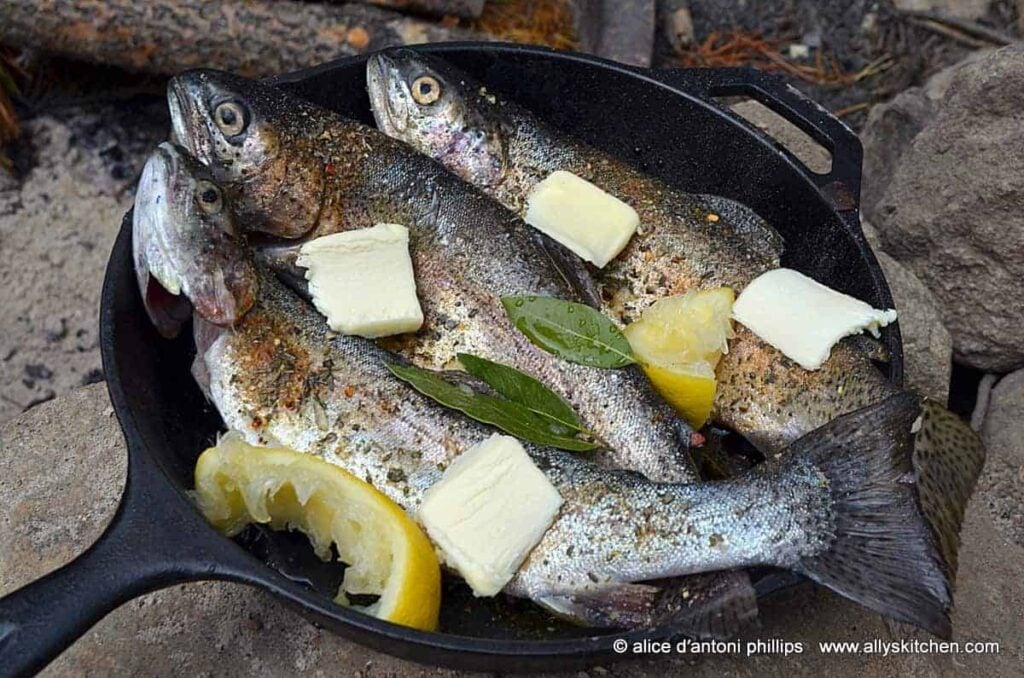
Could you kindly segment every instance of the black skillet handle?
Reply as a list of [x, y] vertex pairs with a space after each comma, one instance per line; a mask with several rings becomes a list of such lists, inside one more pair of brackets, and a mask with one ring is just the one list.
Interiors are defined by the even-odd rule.
[[[174, 491], [165, 480], [157, 480], [155, 470], [134, 471], [131, 464], [125, 494], [111, 523], [97, 542], [75, 560], [55, 571], [0, 599], [0, 676], [29, 676], [40, 670], [114, 608], [141, 594], [186, 581], [218, 577], [216, 559], [222, 555], [205, 552], [198, 534], [193, 539], [190, 524], [201, 528], [201, 517], [177, 497], [168, 497]], [[217, 542], [230, 543], [213, 534]]]
[[828, 111], [777, 76], [750, 68], [713, 68], [654, 71], [655, 78], [711, 102], [717, 97], [746, 96], [761, 103], [793, 124], [830, 152], [832, 156], [832, 167], [828, 173], [817, 173], [808, 168], [787, 150], [782, 150], [793, 164], [829, 198], [840, 213], [855, 213], [859, 209], [863, 151], [860, 140], [851, 129]]

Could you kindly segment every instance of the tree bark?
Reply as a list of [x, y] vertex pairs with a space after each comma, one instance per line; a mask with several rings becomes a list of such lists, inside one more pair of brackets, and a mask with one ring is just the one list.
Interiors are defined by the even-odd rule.
[[363, 4], [370, 4], [396, 10], [406, 10], [438, 16], [454, 16], [472, 19], [479, 18], [483, 11], [486, 0], [353, 0]]
[[219, 68], [251, 77], [261, 77], [303, 68], [343, 56], [377, 50], [386, 46], [453, 40], [480, 39], [475, 34], [459, 29], [451, 29], [377, 8], [357, 5], [328, 5], [280, 0], [0, 0], [0, 43], [62, 54], [86, 61], [115, 65], [131, 70], [166, 74], [197, 67]]

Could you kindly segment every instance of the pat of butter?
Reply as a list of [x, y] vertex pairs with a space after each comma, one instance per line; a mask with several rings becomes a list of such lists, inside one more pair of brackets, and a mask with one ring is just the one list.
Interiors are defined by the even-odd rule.
[[582, 258], [602, 268], [622, 251], [639, 226], [639, 217], [632, 207], [589, 182], [569, 172], [555, 171], [534, 187], [529, 196], [525, 221], [569, 249]]
[[762, 274], [745, 288], [733, 305], [733, 318], [748, 328], [759, 337], [805, 368], [811, 370], [818, 369], [829, 356], [833, 345], [844, 337], [868, 330], [877, 338], [879, 329], [896, 320], [896, 310], [877, 310], [864, 302], [831, 289], [794, 270], [781, 268]]
[[536, 467], [516, 438], [495, 434], [461, 454], [446, 471], [442, 479], [426, 492], [418, 517], [447, 562], [458, 571], [478, 597], [496, 595], [514, 575], [518, 568], [552, 523], [562, 503], [560, 495], [544, 474]]
[[326, 318], [331, 329], [342, 334], [372, 338], [417, 331], [423, 323], [423, 315], [417, 296], [413, 267], [409, 252], [408, 229], [398, 224], [379, 224], [370, 228], [333, 234], [309, 241], [301, 247], [297, 263], [307, 269], [305, 274], [314, 305]]

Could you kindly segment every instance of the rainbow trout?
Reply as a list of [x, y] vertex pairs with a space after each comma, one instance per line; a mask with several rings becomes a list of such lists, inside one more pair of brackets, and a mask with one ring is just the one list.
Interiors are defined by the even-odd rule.
[[[526, 444], [527, 452], [565, 500], [554, 522], [505, 588], [505, 594], [527, 598], [562, 613], [580, 606], [595, 610], [594, 600], [642, 600], [651, 588], [640, 582], [688, 574], [764, 565], [793, 569], [874, 610], [948, 637], [950, 590], [938, 552], [919, 509], [906, 431], [922, 413], [919, 401], [911, 394], [897, 394], [871, 407], [843, 416], [795, 442], [784, 456], [733, 480], [701, 484], [656, 483], [638, 474], [604, 468], [580, 455]], [[275, 277], [244, 259], [252, 253], [222, 238], [225, 211], [201, 208], [210, 187], [191, 174], [189, 162], [169, 162], [175, 150], [169, 145], [153, 156], [150, 177], [166, 177], [166, 216], [137, 219], [137, 242], [161, 241], [163, 246], [149, 249], [141, 277], [155, 271], [177, 284], [196, 309], [196, 374], [229, 428], [239, 430], [251, 443], [283, 445], [321, 457], [372, 483], [415, 517], [424, 493], [458, 454], [491, 434], [488, 428], [434, 403], [395, 378], [385, 365], [396, 357], [369, 340], [331, 334], [319, 314]], [[257, 290], [251, 307], [227, 330], [203, 319], [204, 314], [220, 322], [228, 316], [223, 308], [243, 308], [247, 299], [227, 299], [204, 281], [223, 279], [230, 270], [239, 281], [228, 292]], [[156, 203], [157, 181], [142, 185], [136, 204], [141, 210]]]
[[[727, 285], [739, 292], [752, 279], [777, 265], [778, 237], [767, 225], [743, 227], [745, 221], [709, 220], [709, 202], [644, 174], [628, 164], [553, 129], [536, 116], [444, 62], [405, 48], [376, 54], [367, 63], [367, 83], [377, 127], [434, 158], [517, 213], [525, 215], [527, 196], [536, 184], [557, 169], [577, 174], [633, 206], [641, 217], [641, 227], [624, 251], [602, 270], [590, 269], [600, 291], [600, 309], [624, 325], [631, 321], [657, 299], [689, 290]], [[717, 370], [718, 384], [713, 419], [743, 435], [768, 455], [774, 455], [802, 436], [841, 415], [883, 401], [898, 392], [859, 350], [844, 342], [835, 347], [829, 360], [817, 371], [807, 371], [739, 325]], [[916, 438], [915, 471], [919, 476], [921, 497], [951, 572], [955, 573], [958, 536], [963, 513], [985, 458], [981, 442], [969, 427], [938, 404], [927, 401]]]
[[495, 201], [453, 176], [438, 164], [376, 130], [345, 119], [260, 83], [214, 71], [194, 71], [174, 77], [168, 89], [174, 135], [195, 158], [205, 165], [231, 196], [240, 225], [276, 239], [261, 252], [292, 280], [304, 277], [293, 262], [302, 241], [335, 232], [366, 227], [383, 222], [407, 226], [418, 291], [425, 319], [420, 332], [380, 340], [380, 345], [427, 369], [447, 369], [457, 366], [457, 352], [467, 352], [510, 365], [538, 378], [573, 405], [583, 424], [620, 457], [619, 464], [658, 480], [694, 481], [697, 475], [689, 455], [690, 428], [652, 390], [639, 370], [603, 370], [566, 363], [532, 345], [509, 321], [499, 298], [508, 295], [539, 295], [576, 299], [575, 292], [521, 221]]

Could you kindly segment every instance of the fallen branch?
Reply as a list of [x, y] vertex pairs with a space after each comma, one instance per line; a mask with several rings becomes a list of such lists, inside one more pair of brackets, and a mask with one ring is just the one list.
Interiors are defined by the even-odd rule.
[[390, 9], [414, 11], [441, 17], [446, 16], [473, 19], [477, 18], [482, 14], [486, 0], [353, 0], [363, 4], [370, 4]]
[[904, 10], [897, 10], [908, 18], [911, 23], [940, 34], [972, 47], [981, 48], [992, 46], [1005, 46], [1019, 41], [1015, 38], [999, 31], [977, 23], [943, 15], [935, 12]]
[[134, 0], [0, 0], [0, 43], [43, 50], [93, 62], [119, 66], [130, 70], [157, 73], [172, 73], [195, 67], [220, 68], [252, 77], [272, 75], [318, 64], [338, 57], [360, 53], [394, 45], [480, 38], [473, 33], [407, 17], [373, 7], [354, 5], [326, 5], [285, 0], [153, 0], [141, 3]]

